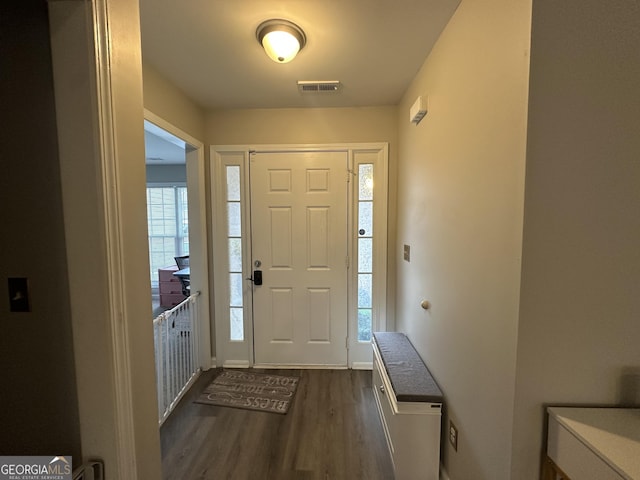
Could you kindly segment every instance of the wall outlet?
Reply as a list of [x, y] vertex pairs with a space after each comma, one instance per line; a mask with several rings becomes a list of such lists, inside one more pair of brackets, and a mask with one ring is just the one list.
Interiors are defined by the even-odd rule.
[[457, 451], [458, 439], [458, 430], [451, 420], [450, 419], [449, 426], [449, 441], [455, 451]]

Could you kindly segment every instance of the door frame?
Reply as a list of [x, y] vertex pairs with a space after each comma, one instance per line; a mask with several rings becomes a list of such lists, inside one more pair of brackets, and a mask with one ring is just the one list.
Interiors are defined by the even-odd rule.
[[206, 176], [203, 143], [151, 111], [144, 108], [144, 119], [150, 122], [182, 140], [191, 148], [186, 148], [186, 178], [188, 209], [189, 233], [189, 254], [192, 261], [190, 280], [192, 291], [200, 293], [197, 305], [199, 322], [195, 327], [195, 337], [197, 344], [197, 365], [205, 371], [211, 368], [211, 327], [209, 295], [209, 267], [208, 254], [206, 193], [205, 182]]
[[101, 459], [113, 478], [142, 479], [161, 478], [161, 457], [151, 322], [140, 322], [151, 317], [150, 297], [146, 232], [142, 76], [140, 44], [139, 9], [137, 0], [86, 0], [79, 1], [48, 2], [62, 191], [74, 356], [77, 388], [82, 457], [78, 462]]
[[[244, 335], [242, 339], [230, 340], [228, 245], [226, 206], [226, 183], [225, 170], [227, 166], [240, 167], [242, 230], [242, 276], [250, 277], [251, 270], [249, 159], [251, 152], [346, 152], [348, 157], [348, 169], [345, 173], [349, 180], [348, 211], [348, 248], [349, 252], [347, 318], [348, 335], [347, 348], [347, 368], [368, 369], [372, 368], [371, 349], [369, 342], [357, 342], [357, 270], [354, 266], [357, 258], [357, 233], [355, 228], [357, 191], [354, 173], [360, 163], [374, 163], [374, 224], [374, 255], [373, 262], [374, 274], [373, 293], [374, 299], [372, 324], [372, 330], [386, 330], [387, 258], [388, 143], [375, 143], [236, 145], [211, 145], [211, 196], [213, 253], [215, 266], [214, 275], [216, 365], [228, 368], [248, 368], [255, 364], [254, 353], [252, 287], [248, 281], [243, 284], [243, 301]], [[300, 366], [288, 365], [273, 367], [296, 368]]]

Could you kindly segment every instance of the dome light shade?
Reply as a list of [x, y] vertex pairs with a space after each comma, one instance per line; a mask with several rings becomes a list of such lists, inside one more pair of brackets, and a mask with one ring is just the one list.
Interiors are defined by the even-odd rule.
[[278, 19], [274, 19], [265, 21], [259, 25], [256, 31], [256, 37], [263, 47], [267, 55], [274, 61], [278, 63], [286, 63], [292, 60], [304, 46], [306, 42], [306, 37], [301, 28], [289, 21]]

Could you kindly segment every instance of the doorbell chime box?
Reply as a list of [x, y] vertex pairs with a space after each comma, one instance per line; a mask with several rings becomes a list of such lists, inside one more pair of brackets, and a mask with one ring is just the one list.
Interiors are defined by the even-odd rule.
[[414, 103], [410, 109], [410, 122], [411, 122], [417, 125], [427, 113], [427, 97], [419, 96]]

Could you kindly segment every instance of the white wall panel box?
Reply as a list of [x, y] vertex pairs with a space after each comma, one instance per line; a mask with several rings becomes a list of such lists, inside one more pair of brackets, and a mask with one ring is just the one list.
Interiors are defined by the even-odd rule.
[[419, 96], [414, 103], [410, 109], [410, 122], [414, 123], [417, 125], [427, 113], [427, 97]]

